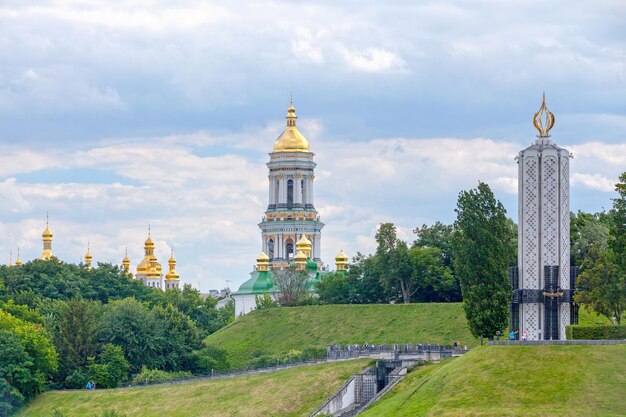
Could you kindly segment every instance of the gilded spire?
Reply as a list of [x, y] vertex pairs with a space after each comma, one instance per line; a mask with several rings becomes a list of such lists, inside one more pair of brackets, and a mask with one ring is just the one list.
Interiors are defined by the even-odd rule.
[[175, 268], [176, 264], [176, 260], [174, 256], [174, 251], [172, 250], [170, 259], [168, 261], [169, 267], [170, 269], [168, 273], [166, 274], [165, 279], [169, 281], [176, 280], [180, 280], [179, 275], [176, 271]]
[[17, 266], [21, 266], [22, 264], [22, 260], [20, 258], [20, 249], [18, 245], [17, 252], [17, 258], [15, 264]]
[[12, 255], [12, 251], [10, 251], [10, 258], [9, 267], [12, 267], [13, 265]]
[[555, 118], [552, 112], [550, 112], [546, 104], [545, 99], [545, 92], [544, 92], [540, 109], [534, 114], [533, 121], [535, 127], [539, 132], [538, 138], [549, 138], [550, 136], [549, 132], [554, 125], [555, 121]]
[[40, 258], [42, 260], [49, 260], [53, 257], [52, 250], [52, 241], [53, 235], [49, 228], [49, 217], [47, 212], [46, 214], [46, 228], [42, 234], [43, 242], [43, 250], [42, 254]]
[[88, 240], [88, 248], [87, 252], [84, 257], [84, 260], [85, 266], [87, 270], [91, 270], [92, 268], [92, 260], [93, 258], [90, 251], [90, 243]]
[[123, 258], [122, 263], [123, 269], [126, 274], [130, 274], [130, 258], [129, 260], [128, 255], [127, 246], [125, 252], [125, 257]]

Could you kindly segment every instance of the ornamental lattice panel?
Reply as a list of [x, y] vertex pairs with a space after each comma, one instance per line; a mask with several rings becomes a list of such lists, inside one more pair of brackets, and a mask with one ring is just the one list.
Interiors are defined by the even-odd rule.
[[528, 340], [538, 340], [539, 325], [538, 308], [539, 304], [533, 303], [529, 303], [527, 304], [522, 304], [523, 312], [523, 316], [524, 322], [519, 330], [522, 332], [526, 330], [528, 334]]
[[559, 335], [562, 340], [566, 339], [566, 326], [571, 323], [570, 312], [570, 304], [563, 303], [559, 306], [560, 310], [560, 324]]
[[535, 157], [525, 157], [523, 160], [523, 223], [522, 227], [523, 237], [523, 288], [539, 288], [538, 265], [538, 194], [538, 159]]
[[550, 156], [545, 156], [542, 162], [542, 203], [542, 215], [541, 219], [542, 235], [542, 261], [543, 265], [558, 265], [558, 228], [559, 224], [558, 207], [559, 200], [558, 189], [558, 183], [559, 175], [557, 171], [557, 161], [556, 157]]
[[561, 252], [560, 256], [561, 260], [560, 267], [560, 282], [561, 288], [570, 289], [570, 223], [569, 200], [569, 160], [567, 155], [560, 158], [560, 226]]

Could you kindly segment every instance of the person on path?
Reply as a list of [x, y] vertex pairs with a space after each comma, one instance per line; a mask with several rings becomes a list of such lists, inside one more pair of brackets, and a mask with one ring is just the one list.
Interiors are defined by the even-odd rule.
[[516, 336], [516, 335], [518, 332], [511, 330], [509, 334], [510, 341], [511, 340], [515, 340]]
[[522, 336], [522, 340], [524, 341], [528, 340], [528, 333], [526, 329], [524, 329]]

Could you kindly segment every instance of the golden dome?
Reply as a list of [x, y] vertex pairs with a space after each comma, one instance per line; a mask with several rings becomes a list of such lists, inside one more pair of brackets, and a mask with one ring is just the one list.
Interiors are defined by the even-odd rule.
[[335, 258], [336, 261], [348, 261], [348, 255], [343, 252], [343, 250], [340, 250], [340, 251]]
[[17, 254], [17, 258], [15, 264], [16, 266], [20, 266], [22, 265], [22, 261], [20, 257], [20, 250], [18, 246]]
[[307, 238], [306, 234], [303, 234], [300, 239], [296, 242], [296, 246], [299, 247], [311, 247], [312, 245], [311, 241]]
[[90, 252], [90, 245], [88, 242], [88, 248], [87, 252], [84, 257], [85, 263], [90, 264], [93, 258]]
[[266, 271], [268, 270], [270, 259], [268, 255], [265, 252], [261, 252], [257, 257], [256, 259], [257, 263], [257, 270], [261, 272]]
[[340, 251], [335, 258], [336, 264], [336, 270], [339, 271], [345, 271], [347, 270], [348, 262], [348, 258], [347, 254], [344, 253], [342, 249]]
[[179, 274], [175, 271], [176, 259], [175, 259], [173, 251], [172, 250], [171, 256], [168, 262], [170, 269], [170, 271], [166, 274], [165, 279], [168, 280], [179, 280]]
[[297, 118], [293, 104], [291, 101], [286, 118], [287, 120], [287, 127], [274, 143], [273, 152], [310, 152], [309, 144], [307, 140], [299, 131], [296, 126], [296, 120]]

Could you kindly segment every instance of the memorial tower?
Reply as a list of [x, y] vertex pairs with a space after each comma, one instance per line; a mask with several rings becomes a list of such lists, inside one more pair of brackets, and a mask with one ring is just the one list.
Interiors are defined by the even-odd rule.
[[518, 234], [518, 267], [510, 269], [509, 273], [513, 291], [511, 310], [511, 328], [518, 333], [518, 337], [526, 336], [528, 340], [556, 340], [565, 338], [565, 326], [576, 320], [577, 311], [572, 299], [576, 273], [576, 268], [570, 268], [569, 162], [571, 155], [567, 150], [559, 147], [551, 140], [550, 132], [555, 122], [555, 117], [547, 108], [544, 96], [540, 109], [534, 116], [534, 125], [539, 134], [532, 145], [518, 153], [518, 201], [519, 205]]

